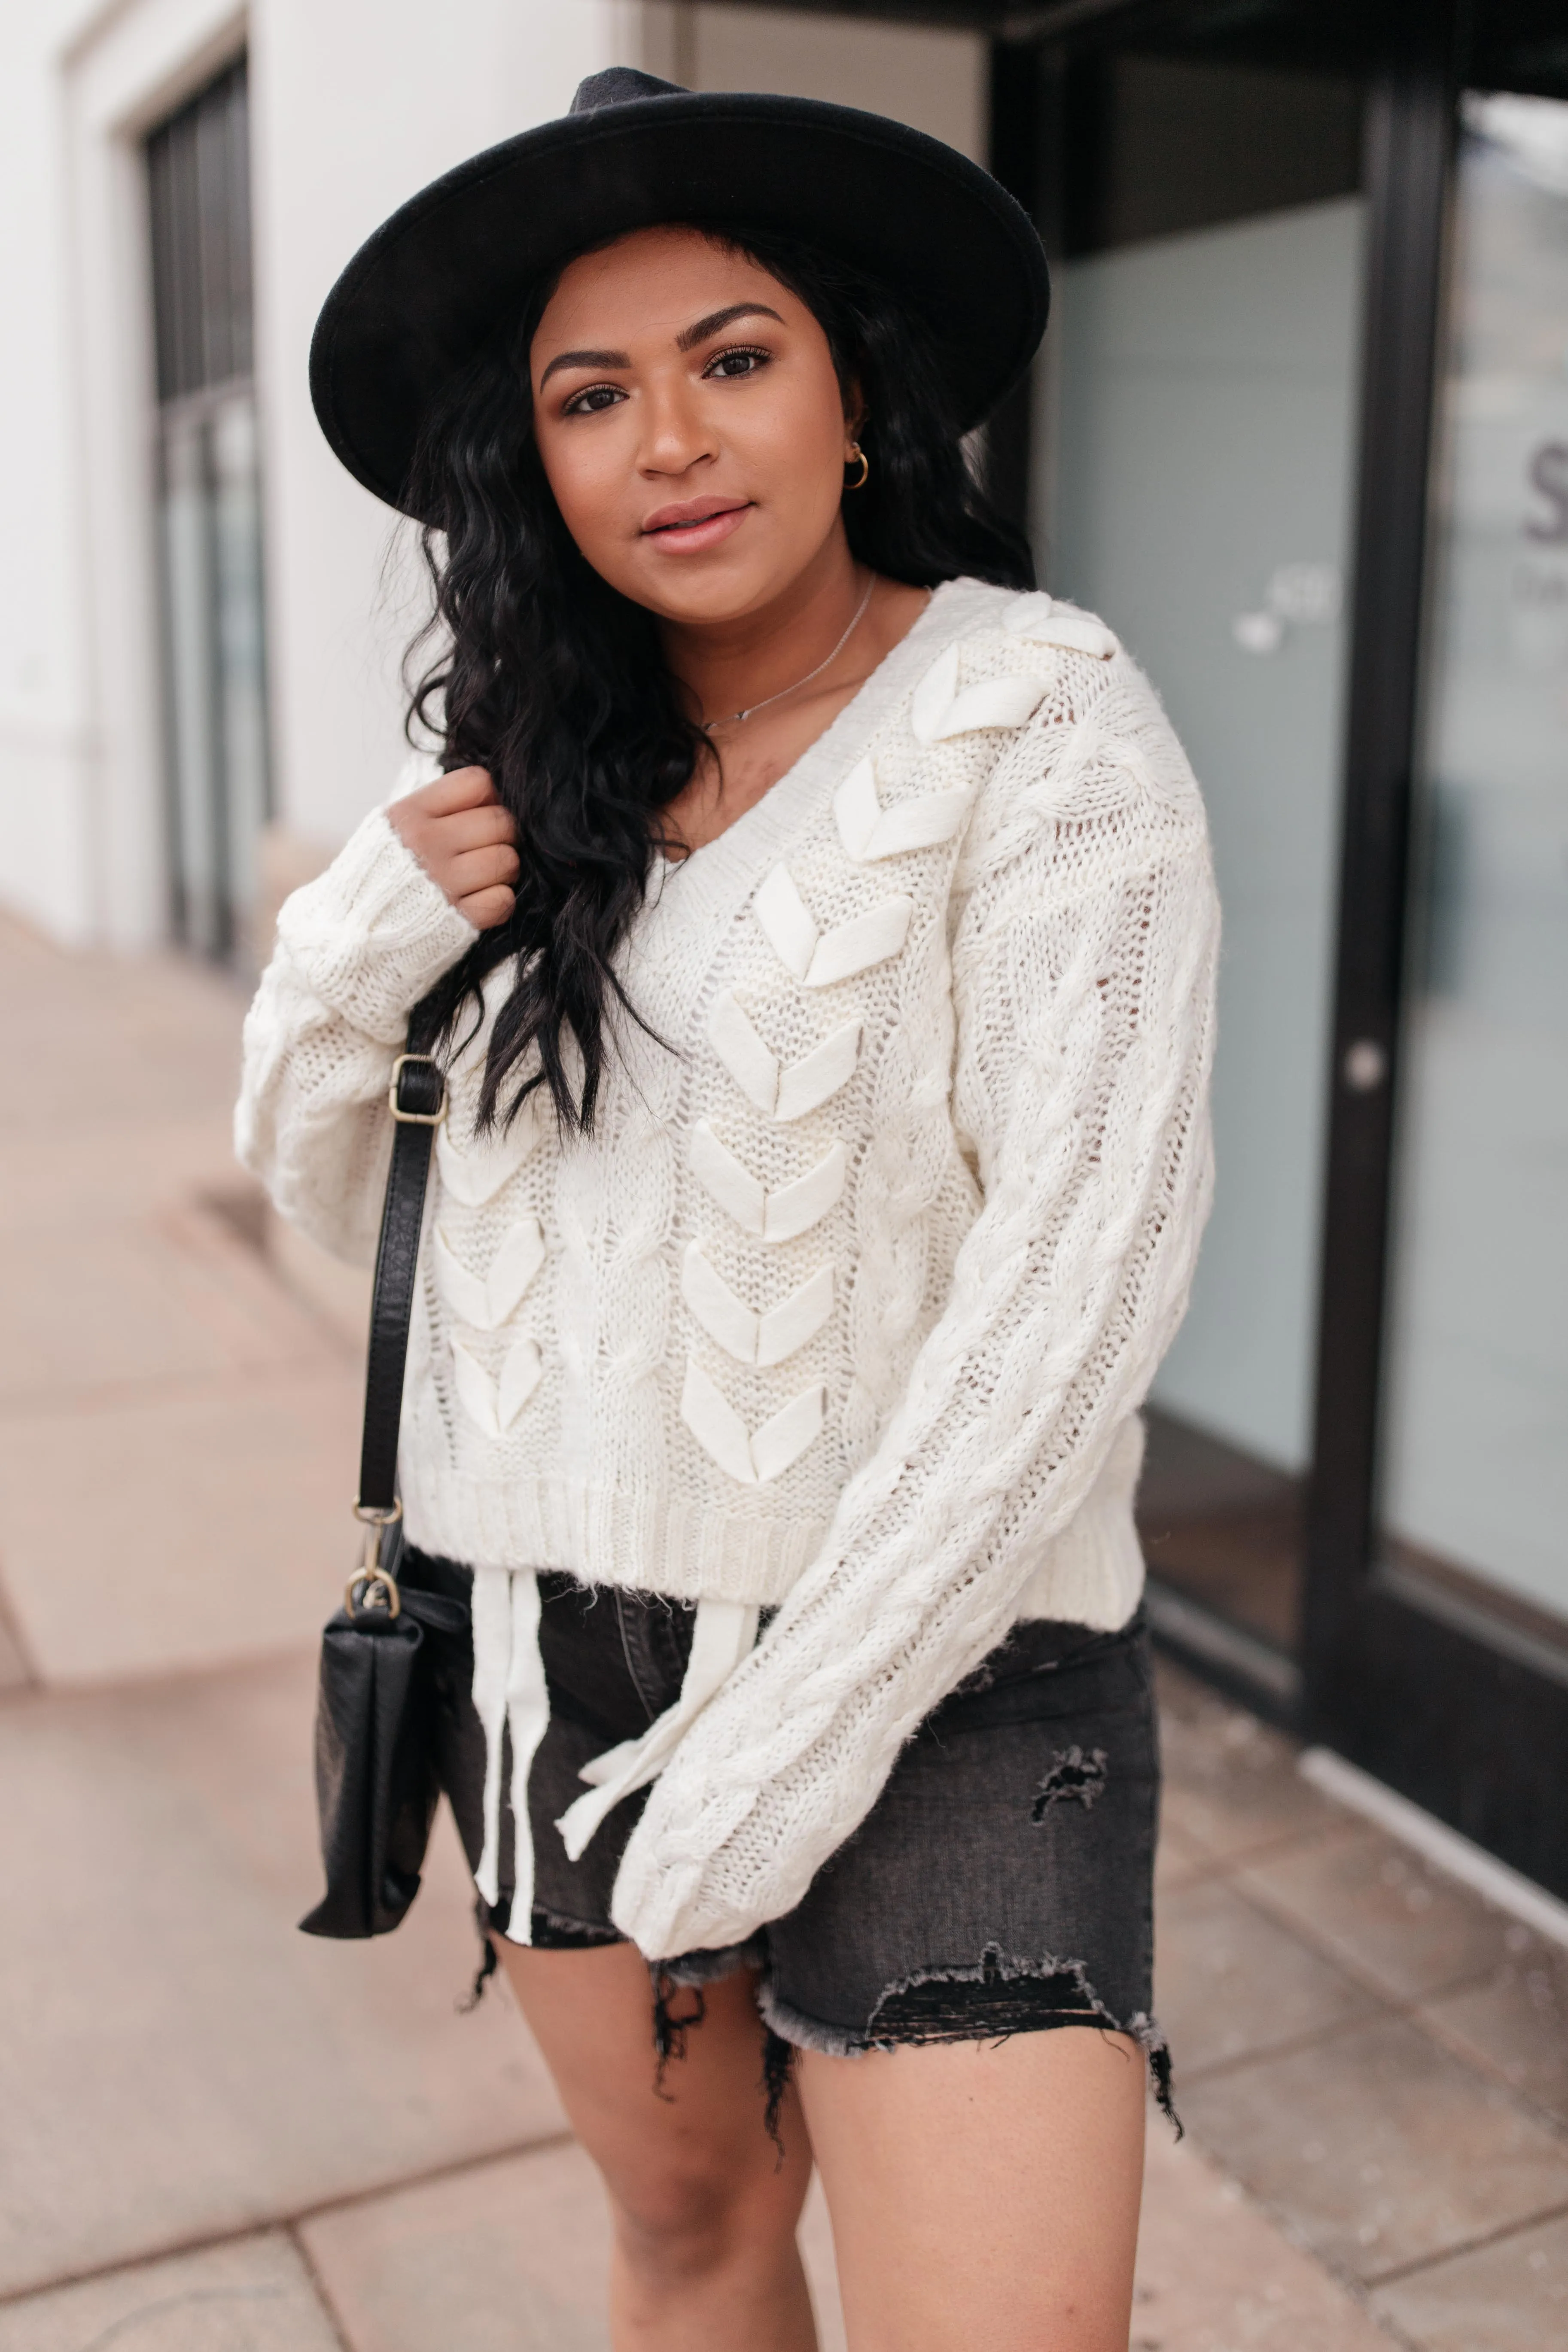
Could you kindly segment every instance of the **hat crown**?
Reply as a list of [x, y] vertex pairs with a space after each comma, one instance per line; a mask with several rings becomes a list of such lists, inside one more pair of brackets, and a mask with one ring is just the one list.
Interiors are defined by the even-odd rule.
[[569, 111], [574, 116], [637, 100], [665, 95], [691, 95], [685, 88], [630, 68], [616, 65], [584, 79], [575, 92]]

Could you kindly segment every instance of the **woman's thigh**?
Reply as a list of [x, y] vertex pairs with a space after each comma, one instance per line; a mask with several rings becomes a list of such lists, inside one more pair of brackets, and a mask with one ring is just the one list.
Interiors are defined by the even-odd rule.
[[1016, 2034], [1004, 2042], [930, 2043], [841, 2058], [803, 2052], [796, 2070], [805, 2112], [831, 2215], [851, 2352], [1126, 2352], [1144, 2148], [1145, 2068], [1142, 2052], [1130, 2037], [1092, 2028], [1066, 2027]]
[[662, 2067], [655, 2053], [653, 1996], [647, 1965], [628, 1943], [580, 1951], [523, 1948], [497, 1938], [498, 1948], [521, 2008], [560, 2091], [573, 2130], [599, 2166], [622, 2222], [668, 2240], [754, 2231], [769, 2237], [792, 2235], [810, 2178], [811, 2154], [796, 2095], [786, 2092], [777, 2120], [779, 2146], [766, 2129], [767, 2095], [763, 2078], [764, 2035], [756, 2003], [754, 1971], [741, 1969], [700, 1988], [676, 1987], [668, 1996], [673, 2045]]

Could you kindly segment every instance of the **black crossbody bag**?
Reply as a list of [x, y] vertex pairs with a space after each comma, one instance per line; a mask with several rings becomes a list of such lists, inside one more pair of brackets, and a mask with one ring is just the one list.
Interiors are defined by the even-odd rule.
[[417, 1892], [438, 1790], [432, 1726], [433, 1660], [426, 1633], [462, 1633], [469, 1613], [458, 1601], [399, 1585], [402, 1507], [396, 1490], [398, 1440], [405, 1360], [432, 1144], [447, 1107], [444, 1072], [421, 1043], [418, 1019], [410, 1022], [406, 1050], [395, 1064], [388, 1100], [395, 1129], [382, 1221], [372, 1303], [357, 1517], [366, 1528], [363, 1555], [346, 1590], [344, 1604], [323, 1628], [315, 1731], [315, 1770], [325, 1895], [299, 1925], [306, 1933], [351, 1939], [388, 1932], [400, 1923]]

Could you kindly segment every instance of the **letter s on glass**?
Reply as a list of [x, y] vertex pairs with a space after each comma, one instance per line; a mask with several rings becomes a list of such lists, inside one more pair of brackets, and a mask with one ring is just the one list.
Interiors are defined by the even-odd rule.
[[1568, 543], [1568, 444], [1552, 441], [1540, 446], [1531, 457], [1527, 470], [1531, 487], [1557, 510], [1551, 520], [1532, 517], [1525, 524], [1526, 536], [1536, 542]]

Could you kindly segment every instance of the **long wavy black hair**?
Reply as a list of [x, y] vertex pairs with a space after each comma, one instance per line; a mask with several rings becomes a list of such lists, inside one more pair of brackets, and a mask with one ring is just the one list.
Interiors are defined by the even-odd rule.
[[[487, 972], [515, 957], [516, 980], [491, 1028], [478, 1112], [481, 1129], [510, 1121], [531, 1092], [548, 1085], [561, 1133], [593, 1133], [614, 998], [652, 1036], [613, 969], [614, 951], [645, 898], [655, 850], [672, 846], [659, 816], [710, 751], [681, 704], [650, 613], [614, 590], [581, 555], [561, 519], [534, 441], [528, 353], [559, 274], [536, 287], [521, 316], [458, 380], [426, 427], [412, 482], [434, 609], [409, 649], [409, 727], [440, 738], [444, 769], [482, 764], [515, 822], [521, 866], [512, 916], [485, 933], [423, 1003], [419, 1028], [432, 1041], [455, 1035]], [[869, 477], [843, 507], [851, 553], [878, 573], [921, 587], [964, 575], [1018, 589], [1035, 584], [1028, 542], [988, 504], [957, 432], [929, 334], [886, 287], [813, 248], [731, 225], [691, 224], [752, 259], [807, 305], [824, 330], [848, 412], [858, 390]], [[443, 651], [419, 676], [414, 668], [434, 636]]]

